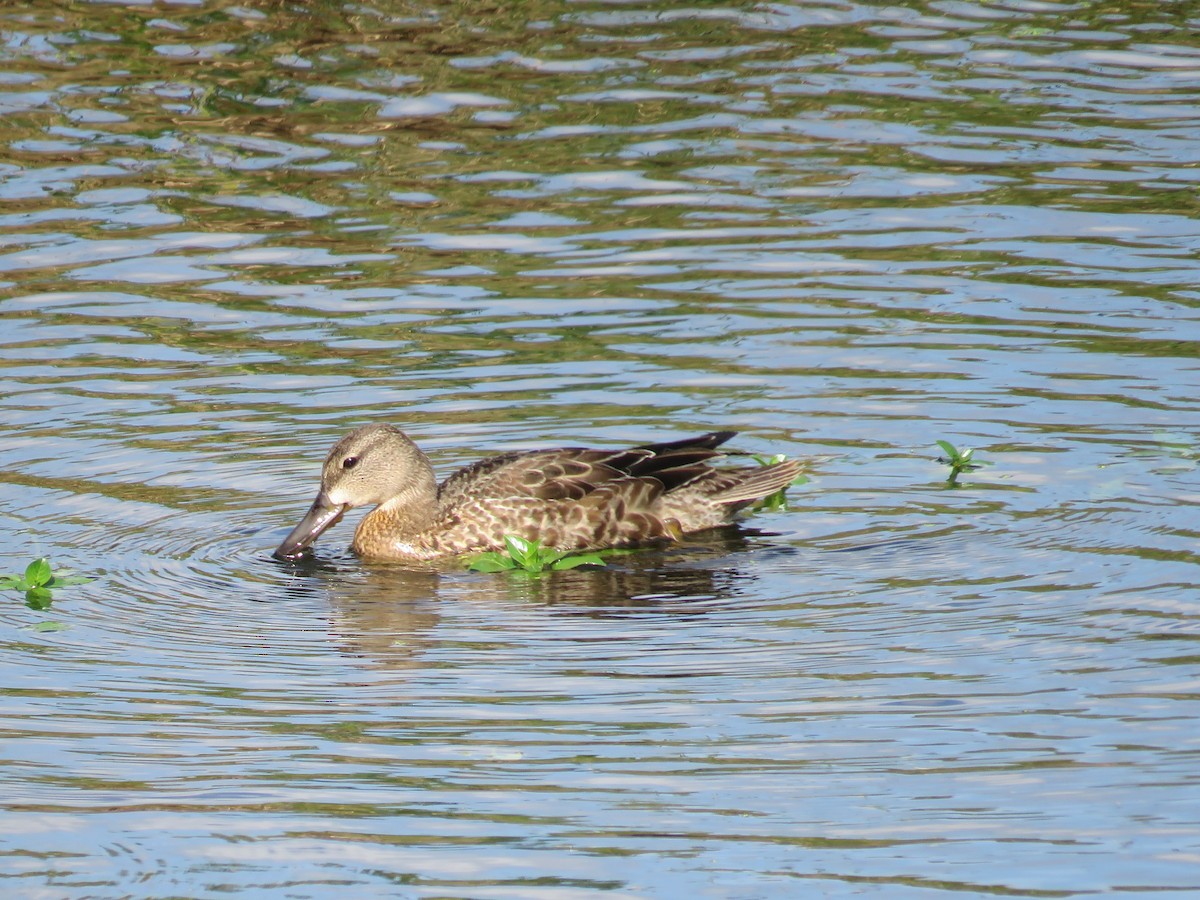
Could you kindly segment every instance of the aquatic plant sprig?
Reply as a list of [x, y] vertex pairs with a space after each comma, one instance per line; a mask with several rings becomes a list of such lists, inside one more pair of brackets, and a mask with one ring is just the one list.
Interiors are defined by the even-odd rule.
[[70, 570], [53, 571], [48, 557], [38, 557], [27, 566], [23, 575], [0, 575], [0, 589], [21, 591], [25, 593], [26, 605], [33, 609], [42, 610], [49, 608], [53, 599], [52, 590], [64, 586], [88, 583], [95, 579], [85, 576], [76, 575]]
[[547, 570], [565, 570], [585, 565], [606, 566], [605, 561], [596, 553], [574, 554], [568, 551], [559, 551], [544, 547], [539, 541], [526, 539], [515, 535], [505, 535], [506, 551], [489, 551], [467, 559], [468, 570], [488, 573], [515, 570], [537, 573]]
[[965, 447], [960, 449], [944, 439], [935, 442], [947, 456], [938, 457], [938, 461], [950, 466], [950, 474], [947, 480], [947, 487], [958, 487], [958, 478], [962, 472], [974, 470], [991, 463], [984, 461], [974, 461], [974, 448]]

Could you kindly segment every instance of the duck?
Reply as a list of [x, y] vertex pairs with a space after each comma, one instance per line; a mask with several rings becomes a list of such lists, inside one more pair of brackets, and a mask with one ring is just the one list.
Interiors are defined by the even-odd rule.
[[677, 541], [683, 535], [731, 524], [738, 511], [794, 482], [802, 467], [797, 459], [739, 468], [715, 467], [709, 463], [729, 454], [718, 448], [738, 432], [718, 431], [674, 441], [617, 449], [573, 447], [515, 451], [493, 455], [459, 469], [439, 484], [430, 460], [402, 430], [392, 424], [374, 423], [359, 427], [338, 441], [324, 460], [319, 491], [311, 507], [272, 555], [279, 560], [294, 561], [308, 554], [317, 538], [355, 507], [373, 507], [357, 526], [350, 549], [366, 561], [423, 562], [502, 549], [506, 535], [515, 535], [560, 551], [591, 551]]

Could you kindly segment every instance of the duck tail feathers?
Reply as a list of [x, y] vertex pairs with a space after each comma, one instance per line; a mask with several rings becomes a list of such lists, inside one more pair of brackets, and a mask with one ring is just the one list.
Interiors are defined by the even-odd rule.
[[775, 464], [759, 468], [740, 469], [729, 474], [737, 476], [731, 483], [712, 495], [713, 500], [724, 505], [746, 504], [763, 498], [789, 486], [799, 476], [802, 466], [799, 460], [786, 460]]

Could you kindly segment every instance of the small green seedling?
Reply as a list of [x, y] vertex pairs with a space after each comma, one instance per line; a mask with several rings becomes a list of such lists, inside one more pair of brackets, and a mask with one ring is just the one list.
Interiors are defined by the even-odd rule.
[[951, 470], [946, 484], [951, 487], [959, 486], [957, 480], [962, 472], [977, 469], [986, 463], [973, 461], [974, 448], [964, 448], [960, 450], [946, 440], [937, 440], [936, 444], [943, 450], [946, 456], [937, 458], [939, 462], [949, 465]]
[[[786, 494], [787, 488], [806, 484], [810, 479], [805, 475], [801, 474], [787, 486], [761, 499], [755, 503], [753, 508], [757, 510], [778, 511], [783, 511], [788, 509]], [[771, 456], [752, 454], [752, 458], [762, 466], [774, 465], [788, 460], [787, 454], [775, 454]]]
[[39, 557], [28, 565], [23, 576], [15, 575], [0, 575], [0, 589], [24, 591], [25, 595], [26, 605], [33, 609], [42, 610], [49, 608], [52, 601], [52, 589], [70, 585], [87, 583], [95, 580], [89, 577], [73, 575], [69, 570], [52, 571], [48, 557]]
[[514, 570], [536, 573], [546, 570], [563, 570], [585, 565], [605, 566], [605, 562], [596, 553], [573, 554], [568, 551], [560, 551], [546, 548], [537, 541], [531, 541], [515, 535], [506, 535], [504, 539], [507, 551], [491, 551], [469, 558], [466, 564], [469, 570], [487, 573]]

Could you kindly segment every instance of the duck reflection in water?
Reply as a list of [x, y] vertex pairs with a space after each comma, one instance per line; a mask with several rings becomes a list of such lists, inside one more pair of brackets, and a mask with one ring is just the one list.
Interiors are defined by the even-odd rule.
[[[770, 535], [731, 525], [659, 549], [651, 548], [615, 558], [609, 567], [565, 570], [538, 576], [515, 573], [480, 575], [463, 569], [404, 563], [353, 564], [350, 555], [333, 554], [333, 559], [300, 567], [304, 576], [289, 588], [298, 595], [317, 595], [328, 608], [329, 638], [342, 654], [361, 660], [373, 668], [397, 671], [423, 669], [445, 641], [454, 655], [476, 642], [480, 648], [493, 647], [499, 622], [524, 621], [522, 613], [535, 606], [543, 611], [537, 615], [582, 620], [670, 616], [671, 620], [702, 617], [752, 592], [764, 554], [795, 552], [770, 541]], [[755, 551], [753, 565], [745, 552]], [[449, 633], [444, 626], [447, 621], [455, 623]], [[592, 636], [590, 628], [580, 635]]]

